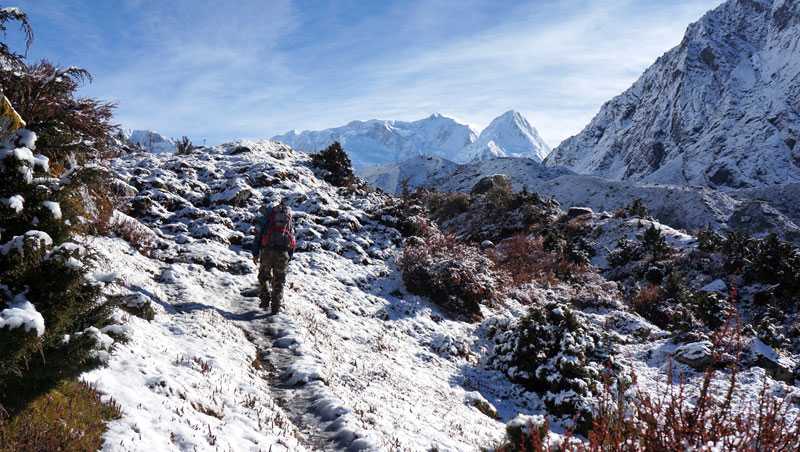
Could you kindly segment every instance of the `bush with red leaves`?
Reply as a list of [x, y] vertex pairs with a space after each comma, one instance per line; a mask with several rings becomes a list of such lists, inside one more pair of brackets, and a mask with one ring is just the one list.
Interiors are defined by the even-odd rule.
[[494, 271], [494, 263], [474, 246], [459, 242], [451, 236], [434, 231], [429, 236], [408, 241], [399, 263], [407, 289], [414, 293], [430, 297], [432, 301], [459, 317], [474, 321], [481, 320], [480, 304], [495, 299], [499, 290], [504, 284], [504, 278]]

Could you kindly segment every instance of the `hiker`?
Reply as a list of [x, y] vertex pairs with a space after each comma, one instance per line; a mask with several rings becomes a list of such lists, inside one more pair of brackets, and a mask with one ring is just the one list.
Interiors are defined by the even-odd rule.
[[296, 244], [292, 219], [292, 211], [282, 198], [277, 205], [271, 207], [265, 204], [260, 210], [255, 222], [256, 233], [252, 251], [254, 264], [260, 262], [260, 266], [258, 276], [260, 291], [259, 295], [261, 308], [266, 310], [270, 308], [273, 315], [278, 313], [280, 309], [288, 264], [293, 255]]

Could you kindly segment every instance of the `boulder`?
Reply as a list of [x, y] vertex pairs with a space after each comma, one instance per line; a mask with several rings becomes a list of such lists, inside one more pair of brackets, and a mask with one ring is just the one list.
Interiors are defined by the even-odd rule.
[[510, 187], [511, 183], [508, 176], [500, 174], [496, 174], [494, 175], [486, 176], [482, 178], [475, 184], [471, 190], [471, 195], [479, 195], [484, 194], [498, 187]]
[[749, 351], [753, 357], [753, 364], [766, 370], [774, 379], [789, 383], [794, 382], [794, 370], [796, 366], [792, 360], [786, 357], [779, 355], [774, 349], [757, 338], [753, 338], [749, 345]]
[[493, 419], [499, 419], [498, 413], [495, 407], [482, 396], [479, 392], [475, 391], [465, 393], [465, 402], [471, 406], [475, 407], [479, 411], [485, 415]]
[[586, 215], [591, 215], [594, 213], [592, 209], [588, 207], [573, 206], [568, 209], [567, 216], [568, 219], [571, 219]]
[[673, 355], [674, 359], [679, 362], [687, 365], [698, 370], [706, 369], [713, 361], [713, 352], [712, 354], [713, 344], [709, 341], [705, 340], [703, 341], [693, 342], [682, 345], [676, 349]]

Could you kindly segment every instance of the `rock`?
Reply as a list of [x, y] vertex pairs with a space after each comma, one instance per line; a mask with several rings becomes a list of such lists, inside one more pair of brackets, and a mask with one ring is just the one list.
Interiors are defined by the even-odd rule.
[[489, 417], [493, 419], [499, 419], [498, 413], [495, 407], [482, 396], [479, 392], [475, 391], [465, 393], [465, 402], [471, 406], [475, 407], [479, 411]]
[[715, 280], [704, 286], [699, 290], [702, 292], [725, 293], [727, 292], [727, 285], [723, 280], [719, 279], [715, 279]]
[[694, 342], [682, 345], [676, 349], [673, 355], [675, 360], [698, 370], [701, 370], [707, 367], [712, 363], [713, 359], [712, 351], [713, 345], [710, 341], [704, 340], [705, 341]]
[[494, 175], [486, 176], [482, 178], [475, 184], [471, 190], [471, 195], [477, 195], [484, 194], [498, 187], [510, 187], [511, 183], [508, 176], [500, 174], [496, 174]]
[[588, 207], [582, 207], [574, 206], [569, 208], [567, 214], [567, 218], [570, 219], [576, 218], [580, 216], [587, 215], [591, 215], [594, 213], [592, 209]]
[[495, 246], [493, 242], [489, 240], [484, 240], [486, 241], [481, 242], [480, 247], [482, 250], [486, 250], [487, 249], [492, 248]]
[[752, 354], [754, 359], [753, 364], [766, 370], [774, 379], [789, 383], [794, 382], [794, 370], [796, 366], [792, 360], [786, 357], [779, 355], [774, 349], [757, 338], [753, 338], [749, 345], [749, 350]]

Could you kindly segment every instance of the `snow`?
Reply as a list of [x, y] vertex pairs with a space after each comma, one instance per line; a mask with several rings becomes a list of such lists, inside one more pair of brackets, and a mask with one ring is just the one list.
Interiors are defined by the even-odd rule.
[[37, 137], [36, 133], [30, 130], [26, 129], [21, 129], [16, 132], [18, 137], [18, 143], [22, 146], [31, 150], [35, 150], [35, 148]]
[[49, 201], [43, 201], [42, 204], [50, 213], [54, 219], [58, 220], [62, 218], [62, 213], [59, 202]]
[[550, 148], [540, 136], [536, 128], [531, 125], [524, 116], [515, 111], [511, 110], [494, 119], [480, 134], [476, 142], [470, 145], [462, 151], [461, 159], [466, 161], [491, 159], [501, 157], [520, 157], [529, 158], [539, 163], [550, 153]]
[[440, 157], [426, 156], [417, 156], [402, 162], [376, 166], [371, 166], [359, 169], [356, 173], [372, 185], [381, 189], [388, 193], [402, 193], [403, 185], [406, 181], [408, 189], [412, 190], [417, 187], [429, 185], [431, 179], [451, 174], [459, 166], [455, 163]]
[[0, 247], [0, 255], [7, 255], [11, 252], [23, 253], [25, 244], [29, 242], [35, 244], [34, 246], [51, 246], [53, 242], [52, 238], [45, 232], [36, 230], [26, 231], [25, 235], [15, 236]]
[[16, 213], [20, 213], [24, 208], [24, 198], [20, 195], [14, 195], [9, 198], [0, 198], [0, 203], [5, 204], [8, 208], [12, 209]]
[[35, 331], [39, 338], [45, 333], [45, 325], [43, 316], [38, 312], [33, 304], [26, 298], [24, 294], [17, 294], [8, 305], [8, 307], [0, 311], [0, 328], [4, 328], [8, 327], [11, 330], [18, 328], [23, 328], [26, 332]]
[[716, 279], [701, 288], [700, 291], [707, 292], [712, 292], [727, 293], [727, 285], [722, 279]]
[[347, 152], [356, 168], [371, 165], [380, 165], [399, 162], [421, 155], [435, 156], [456, 161], [462, 149], [476, 140], [476, 134], [470, 127], [438, 114], [434, 114], [426, 118], [411, 122], [383, 120], [353, 121], [344, 126], [318, 131], [304, 131], [298, 134], [293, 131], [271, 138], [300, 150], [312, 152], [322, 150], [334, 141], [339, 141]]

